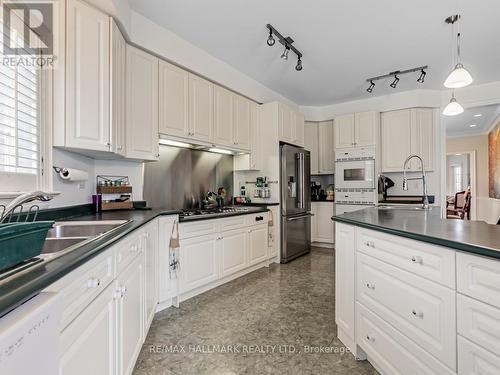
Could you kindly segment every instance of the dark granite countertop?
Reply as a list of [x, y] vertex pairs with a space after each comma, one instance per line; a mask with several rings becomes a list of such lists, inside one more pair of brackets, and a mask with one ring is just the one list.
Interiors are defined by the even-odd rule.
[[381, 209], [373, 207], [332, 217], [333, 221], [349, 224], [430, 243], [447, 247], [462, 251], [500, 259], [500, 226], [491, 225], [481, 221], [470, 221], [441, 219], [439, 209], [435, 208], [429, 211], [393, 209]]
[[[65, 221], [78, 220], [130, 220], [129, 223], [107, 234], [98, 237], [94, 240], [79, 247], [67, 253], [40, 263], [31, 267], [25, 271], [0, 281], [0, 317], [12, 310], [34, 296], [47, 287], [70, 272], [91, 259], [116, 242], [131, 232], [159, 216], [164, 215], [179, 215], [180, 210], [153, 209], [152, 210], [113, 211], [94, 214], [87, 213], [59, 219]], [[264, 212], [268, 210], [262, 207], [253, 209], [248, 212], [234, 213], [233, 215], [242, 215], [257, 212]], [[213, 219], [220, 218], [220, 216], [207, 216], [202, 219]]]
[[281, 203], [278, 202], [252, 202], [248, 203], [235, 203], [234, 206], [241, 206], [258, 207], [277, 206]]

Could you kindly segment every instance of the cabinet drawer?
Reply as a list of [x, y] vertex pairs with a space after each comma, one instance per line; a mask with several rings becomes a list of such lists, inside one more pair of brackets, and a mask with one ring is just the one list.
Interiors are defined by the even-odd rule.
[[490, 304], [500, 308], [500, 261], [458, 252], [457, 253], [457, 290], [461, 293]]
[[117, 254], [116, 259], [116, 276], [120, 274], [138, 255], [142, 253], [142, 239], [144, 235], [143, 230], [138, 232], [134, 232], [127, 237], [130, 237], [124, 240], [116, 245], [117, 250], [116, 251]]
[[357, 308], [356, 320], [357, 324], [357, 344], [365, 351], [369, 358], [385, 370], [387, 374], [416, 375], [432, 374], [439, 375], [450, 375], [455, 373], [448, 368], [386, 322], [375, 314], [371, 312], [362, 305], [358, 303]]
[[115, 253], [114, 248], [112, 248], [81, 266], [47, 288], [47, 291], [53, 291], [60, 292], [63, 308], [61, 323], [61, 331], [87, 307], [113, 280], [114, 276], [114, 259]]
[[246, 218], [244, 215], [240, 215], [242, 216], [228, 217], [230, 218], [220, 219], [221, 226], [221, 230], [224, 231], [242, 228], [246, 226]]
[[357, 242], [357, 250], [366, 254], [415, 274], [444, 285], [453, 289], [455, 288], [455, 251], [432, 245], [399, 237], [395, 237], [384, 233], [362, 229], [358, 229]]
[[179, 232], [180, 238], [187, 238], [204, 235], [211, 234], [216, 231], [216, 220], [203, 220], [190, 223], [179, 223]]
[[439, 285], [360, 253], [357, 253], [357, 300], [402, 332], [451, 368], [456, 369], [456, 325], [455, 292]]
[[247, 225], [250, 226], [256, 225], [267, 224], [268, 223], [269, 213], [267, 212], [259, 212], [261, 213], [251, 214], [245, 215]]
[[498, 375], [500, 367], [500, 358], [468, 340], [458, 335], [458, 375]]
[[500, 356], [500, 309], [496, 308], [460, 294], [457, 294], [457, 325], [459, 334], [486, 348], [495, 354]]

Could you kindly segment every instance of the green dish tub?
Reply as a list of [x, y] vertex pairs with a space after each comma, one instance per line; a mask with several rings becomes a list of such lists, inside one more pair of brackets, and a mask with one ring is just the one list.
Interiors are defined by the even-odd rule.
[[40, 255], [49, 229], [53, 226], [54, 221], [38, 221], [40, 222], [18, 223], [12, 223], [0, 224], [0, 271], [7, 269], [24, 261]]

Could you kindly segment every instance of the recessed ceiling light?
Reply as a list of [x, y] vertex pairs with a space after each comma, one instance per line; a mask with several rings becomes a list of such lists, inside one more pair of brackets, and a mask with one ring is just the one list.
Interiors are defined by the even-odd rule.
[[473, 124], [469, 125], [469, 127], [473, 128], [477, 126], [476, 124]]
[[461, 154], [460, 153], [456, 153], [455, 156], [460, 156]]
[[480, 117], [483, 115], [479, 113], [480, 114], [475, 114], [474, 117]]

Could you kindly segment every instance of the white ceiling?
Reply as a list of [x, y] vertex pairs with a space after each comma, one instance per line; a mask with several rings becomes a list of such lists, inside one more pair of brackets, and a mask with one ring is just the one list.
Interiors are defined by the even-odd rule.
[[[362, 0], [321, 0], [309, 1], [285, 0], [129, 0], [133, 9], [277, 92], [301, 105], [321, 106], [371, 96], [366, 91], [365, 78], [423, 65], [430, 65], [426, 81], [423, 85], [416, 83], [418, 73], [402, 77], [397, 89], [388, 88], [390, 81], [377, 83], [373, 95], [381, 95], [418, 88], [440, 89], [451, 67], [452, 39], [451, 27], [444, 23], [445, 17], [458, 12], [462, 13], [462, 59], [477, 84], [500, 80], [500, 46], [498, 39], [500, 32], [500, 0], [467, 1], [463, 0], [421, 0], [417, 1], [385, 0], [370, 1]], [[274, 47], [266, 46], [266, 23], [270, 23], [286, 36], [290, 35], [295, 41], [295, 45], [303, 54], [303, 72], [295, 72], [296, 60], [291, 53], [288, 63], [281, 60], [282, 46], [277, 42]]]
[[[446, 136], [462, 136], [484, 134], [487, 132], [495, 120], [500, 114], [500, 108], [499, 104], [492, 105], [466, 108], [462, 114], [450, 117], [442, 116], [446, 129]], [[480, 118], [473, 115], [478, 115], [481, 114]], [[471, 127], [474, 123], [475, 127]]]

